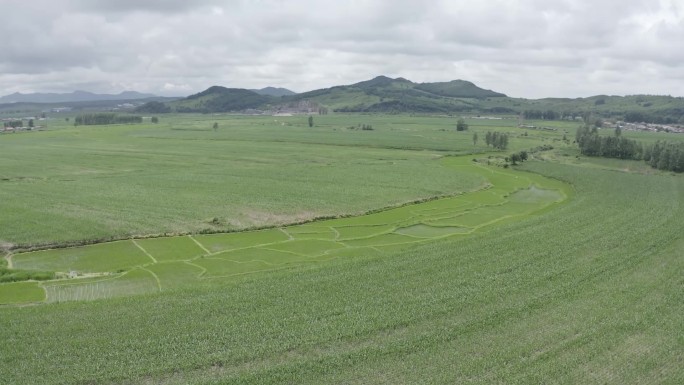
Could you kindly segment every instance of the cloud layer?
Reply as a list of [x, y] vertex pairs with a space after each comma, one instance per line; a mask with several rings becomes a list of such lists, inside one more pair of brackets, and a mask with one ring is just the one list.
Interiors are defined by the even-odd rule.
[[684, 52], [680, 42], [684, 40], [684, 11], [678, 0], [562, 0], [550, 2], [541, 0], [441, 1], [376, 0], [335, 1], [219, 0], [38, 0], [28, 1], [8, 0], [0, 3], [0, 14], [5, 15], [0, 31], [0, 93], [86, 90], [98, 92], [142, 91], [166, 95], [187, 95], [214, 85], [251, 88], [280, 86], [302, 91], [365, 80], [377, 75], [400, 76], [419, 82], [465, 79], [512, 96], [531, 97], [650, 93], [682, 96]]

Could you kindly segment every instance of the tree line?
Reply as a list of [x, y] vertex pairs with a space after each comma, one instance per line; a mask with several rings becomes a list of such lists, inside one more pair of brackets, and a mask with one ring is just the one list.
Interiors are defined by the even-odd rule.
[[507, 133], [502, 133], [494, 131], [495, 132], [488, 131], [485, 136], [485, 142], [487, 146], [491, 146], [497, 149], [502, 150], [506, 149], [508, 146], [509, 137]]
[[645, 147], [643, 155], [643, 160], [650, 164], [654, 168], [677, 172], [684, 172], [684, 143], [671, 143], [658, 141], [653, 146]]
[[[3, 126], [6, 128], [19, 128], [24, 127], [24, 124], [22, 120], [9, 120], [11, 121], [3, 122]], [[30, 124], [29, 127], [33, 127], [33, 120], [29, 120]]]
[[114, 113], [91, 113], [89, 114], [85, 114], [79, 115], [75, 118], [74, 123], [75, 126], [84, 125], [97, 125], [120, 124], [129, 124], [142, 123], [142, 116], [126, 115], [118, 115]]
[[654, 168], [662, 170], [678, 172], [684, 172], [684, 143], [672, 143], [661, 141], [656, 142], [653, 146], [645, 145], [635, 140], [629, 139], [623, 137], [619, 128], [615, 130], [615, 134], [611, 136], [600, 136], [597, 128], [586, 125], [577, 129], [576, 138], [576, 142], [580, 150], [581, 154], [588, 156], [637, 160], [643, 160], [648, 163]]

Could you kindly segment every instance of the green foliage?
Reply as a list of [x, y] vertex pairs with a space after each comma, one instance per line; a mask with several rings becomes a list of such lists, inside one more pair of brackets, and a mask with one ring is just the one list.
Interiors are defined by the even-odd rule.
[[136, 108], [134, 112], [140, 113], [157, 114], [164, 113], [168, 113], [172, 111], [170, 107], [164, 103], [157, 101], [150, 101]]
[[643, 159], [654, 168], [662, 170], [678, 172], [684, 172], [684, 143], [671, 143], [658, 141], [652, 146], [648, 146], [644, 151]]
[[23, 127], [23, 121], [19, 120], [12, 120], [4, 122], [3, 123], [3, 124], [5, 128], [9, 127], [14, 128], [18, 128]]
[[635, 140], [629, 139], [622, 136], [602, 136], [598, 134], [598, 130], [584, 126], [577, 129], [576, 140], [582, 154], [589, 156], [596, 156], [612, 158], [627, 159], [632, 159], [637, 160], [641, 159], [643, 150], [642, 145]]
[[98, 125], [121, 124], [129, 124], [142, 123], [142, 117], [129, 115], [118, 115], [114, 113], [90, 113], [78, 115], [74, 120], [74, 126], [87, 125]]
[[227, 88], [218, 86], [213, 86], [204, 91], [190, 96], [185, 99], [169, 103], [170, 107], [175, 108], [176, 111], [185, 113], [192, 112], [206, 113], [239, 111], [242, 110], [259, 108], [269, 103], [273, 100], [270, 96], [259, 95], [258, 93], [244, 89]]
[[151, 123], [157, 124], [159, 121], [158, 117], [154, 116], [152, 117], [151, 118]]
[[546, 120], [556, 120], [560, 118], [560, 114], [553, 110], [548, 110], [544, 111], [540, 110], [524, 110], [522, 114], [525, 119]]
[[467, 131], [468, 129], [468, 125], [463, 118], [459, 118], [457, 122], [456, 129], [458, 131]]
[[503, 133], [496, 131], [492, 132], [491, 130], [486, 133], [485, 140], [486, 144], [500, 150], [505, 150], [508, 146], [509, 137], [507, 133]]
[[611, 158], [638, 160], [642, 159], [655, 168], [662, 170], [677, 172], [684, 172], [684, 142], [671, 143], [658, 141], [652, 145], [645, 145], [635, 140], [625, 138], [617, 128], [614, 136], [601, 136], [595, 128], [591, 129], [587, 127], [581, 127], [577, 129], [576, 138], [580, 151], [583, 155]]
[[528, 155], [527, 151], [522, 151], [520, 152], [511, 154], [509, 158], [511, 162], [513, 165], [517, 165], [518, 162], [523, 162], [527, 160], [528, 159]]
[[314, 123], [313, 118], [313, 116], [309, 116], [308, 119], [308, 125], [309, 127], [313, 127]]
[[454, 80], [449, 82], [425, 83], [419, 84], [414, 87], [417, 89], [438, 95], [447, 97], [468, 98], [506, 97], [504, 94], [480, 88], [471, 82], [462, 80]]

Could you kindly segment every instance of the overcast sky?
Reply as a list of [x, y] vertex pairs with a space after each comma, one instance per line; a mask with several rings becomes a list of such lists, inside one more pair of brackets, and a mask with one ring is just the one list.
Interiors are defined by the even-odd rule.
[[285, 87], [298, 92], [367, 80], [380, 74], [422, 82], [464, 79], [511, 96], [534, 98], [553, 96], [579, 97], [600, 94], [668, 94], [684, 97], [684, 0], [445, 0], [441, 1], [367, 0], [334, 1], [264, 0], [241, 1], [197, 0], [0, 0], [0, 95], [16, 92], [68, 92], [76, 89], [112, 93], [130, 90], [166, 95], [189, 95], [213, 85], [242, 88]]

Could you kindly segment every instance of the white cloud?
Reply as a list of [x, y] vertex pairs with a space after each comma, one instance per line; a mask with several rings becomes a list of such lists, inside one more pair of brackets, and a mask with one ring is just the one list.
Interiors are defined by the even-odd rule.
[[119, 92], [127, 88], [162, 94], [190, 94], [215, 84], [236, 87], [282, 86], [301, 91], [360, 81], [379, 75], [402, 76], [417, 82], [462, 79], [514, 96], [530, 97], [649, 93], [681, 95], [683, 51], [679, 46], [684, 37], [684, 14], [677, 0], [566, 0], [549, 2], [541, 0], [495, 0], [483, 2], [444, 0], [432, 2], [377, 0], [340, 1], [264, 0], [257, 1], [183, 0], [41, 0], [29, 1], [1, 1], [0, 46], [0, 95], [18, 91], [69, 91], [80, 87], [99, 92]]

